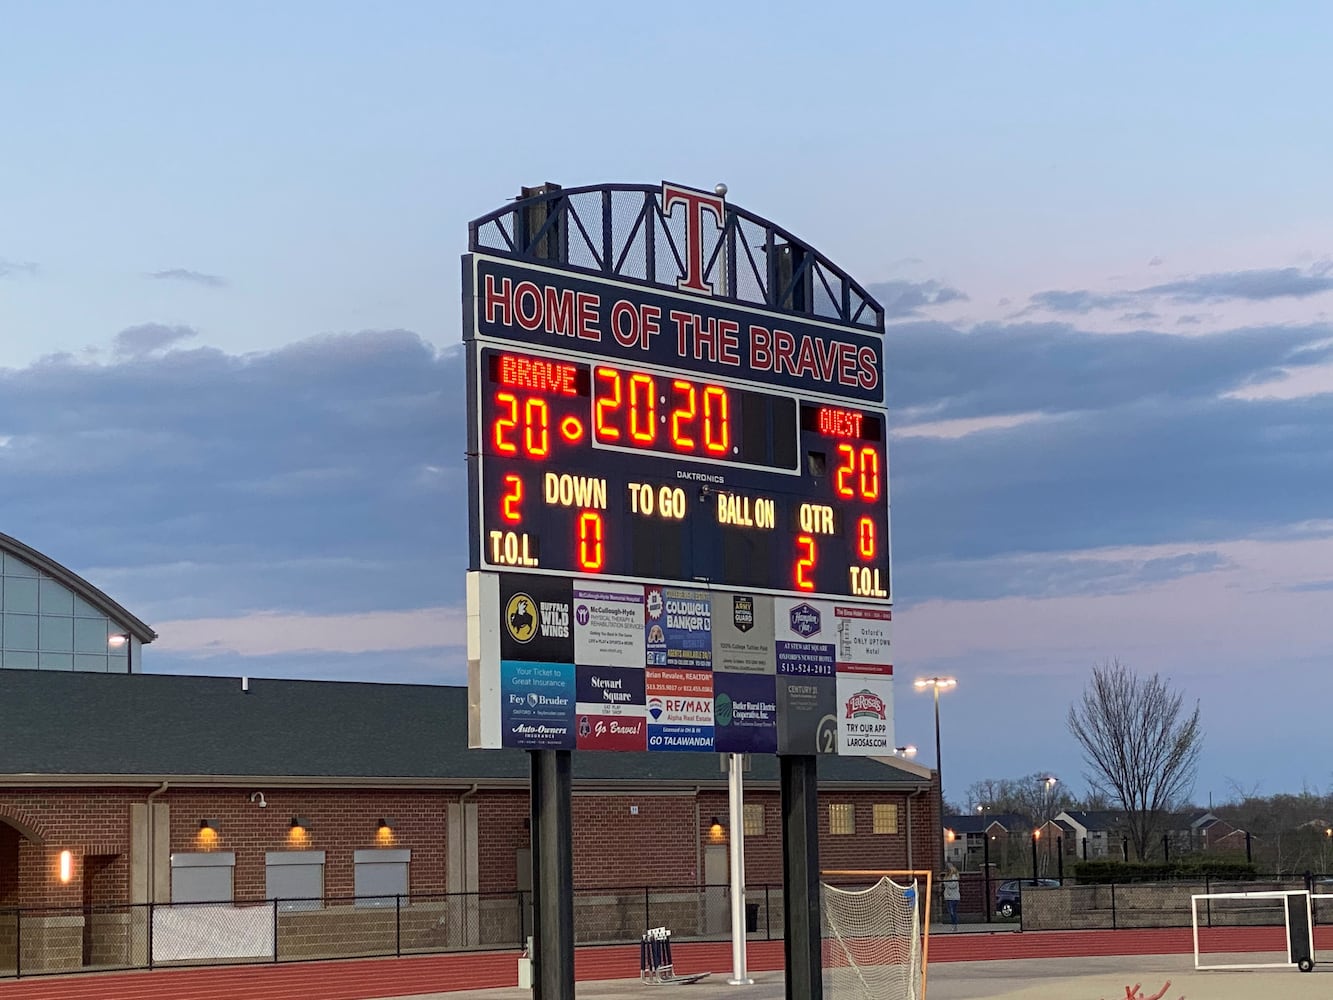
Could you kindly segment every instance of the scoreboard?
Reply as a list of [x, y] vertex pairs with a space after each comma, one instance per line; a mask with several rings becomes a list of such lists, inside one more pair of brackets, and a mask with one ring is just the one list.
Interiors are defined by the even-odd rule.
[[[885, 410], [866, 402], [859, 371], [852, 398], [813, 378], [791, 378], [792, 388], [757, 383], [742, 364], [732, 366], [732, 377], [685, 366], [678, 352], [673, 365], [657, 363], [665, 353], [621, 348], [617, 337], [581, 342], [571, 309], [552, 317], [560, 302], [539, 270], [473, 257], [466, 283], [472, 290], [475, 324], [469, 343], [469, 390], [475, 402], [470, 454], [479, 523], [472, 530], [472, 569], [734, 587], [769, 593], [853, 598], [888, 603], [891, 595]], [[666, 336], [690, 358], [694, 330], [708, 321], [638, 289], [613, 288], [583, 293], [585, 330], [603, 331], [601, 316], [631, 333], [629, 315], [678, 316]], [[774, 320], [766, 316], [750, 325], [769, 333]], [[796, 336], [784, 326], [771, 339], [779, 343]]]
[[[862, 311], [851, 309], [854, 282], [788, 234], [705, 193], [665, 185], [582, 188], [503, 209], [472, 224], [471, 252], [462, 258], [469, 488], [468, 656], [470, 746], [535, 749], [880, 755], [893, 753], [889, 473], [883, 367], [882, 311], [856, 287]], [[807, 308], [820, 283], [841, 310]], [[763, 280], [750, 248], [758, 240], [764, 261], [782, 263]], [[750, 280], [742, 295], [726, 295], [723, 286]], [[805, 281], [801, 300], [778, 293]], [[639, 206], [616, 216], [618, 197]], [[749, 254], [748, 277], [737, 261]]]

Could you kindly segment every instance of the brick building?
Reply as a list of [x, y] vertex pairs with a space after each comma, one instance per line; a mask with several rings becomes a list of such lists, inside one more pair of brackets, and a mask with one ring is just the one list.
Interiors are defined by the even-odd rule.
[[[367, 940], [377, 911], [390, 904], [400, 936], [408, 904], [425, 949], [518, 942], [529, 875], [528, 757], [524, 752], [467, 750], [467, 689], [457, 687], [153, 675], [139, 672], [139, 647], [157, 637], [149, 627], [65, 567], [1, 535], [0, 674], [0, 974], [19, 957], [27, 970], [140, 963], [170, 935], [172, 908], [195, 915], [205, 905], [241, 913], [247, 903], [271, 900], [273, 935], [284, 933], [286, 956], [305, 939], [278, 924], [343, 921], [348, 939]], [[728, 882], [728, 785], [717, 754], [584, 753], [574, 755], [573, 849], [582, 940], [644, 926], [645, 900], [705, 934], [727, 928], [726, 894], [697, 889]], [[930, 771], [908, 761], [828, 757], [819, 760], [821, 864], [832, 868], [934, 868], [940, 864], [938, 792]], [[754, 756], [746, 780], [746, 880], [765, 900], [765, 919], [780, 927], [782, 845], [776, 759]]]

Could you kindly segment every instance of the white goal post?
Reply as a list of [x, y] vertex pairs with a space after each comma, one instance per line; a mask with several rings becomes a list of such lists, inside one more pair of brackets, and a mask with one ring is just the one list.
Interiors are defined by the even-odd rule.
[[[1205, 893], [1190, 896], [1195, 968], [1203, 970], [1297, 967], [1305, 973], [1313, 969], [1314, 949], [1311, 895], [1307, 890], [1273, 890], [1267, 891]], [[1272, 935], [1267, 943], [1251, 946], [1265, 929], [1282, 929], [1283, 959], [1279, 961], [1205, 962], [1210, 956], [1241, 955], [1274, 951]], [[1201, 903], [1204, 910], [1204, 937], [1224, 938], [1225, 947], [1200, 950], [1201, 925], [1200, 917]], [[1247, 938], [1246, 927], [1252, 936]]]
[[923, 870], [854, 869], [821, 871], [822, 929], [826, 994], [830, 1000], [925, 1000], [932, 872]]

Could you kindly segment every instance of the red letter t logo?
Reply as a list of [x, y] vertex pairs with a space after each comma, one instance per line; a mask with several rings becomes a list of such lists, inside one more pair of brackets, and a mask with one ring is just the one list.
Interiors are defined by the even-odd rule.
[[662, 192], [662, 209], [665, 216], [672, 217], [675, 204], [682, 203], [686, 206], [686, 246], [685, 275], [676, 281], [679, 289], [706, 295], [712, 294], [712, 285], [704, 282], [703, 216], [706, 210], [715, 217], [715, 228], [721, 230], [725, 217], [725, 204], [722, 197], [692, 190], [673, 186], [664, 182]]

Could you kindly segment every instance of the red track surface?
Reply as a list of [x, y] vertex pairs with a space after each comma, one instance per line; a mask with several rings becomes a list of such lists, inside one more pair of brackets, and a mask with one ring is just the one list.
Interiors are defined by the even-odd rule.
[[[2, 1000], [305, 1000], [363, 1000], [456, 990], [517, 985], [516, 952], [508, 952], [180, 970], [164, 970], [0, 981]], [[929, 959], [931, 963], [1009, 959], [1193, 953], [1192, 935], [1189, 929], [967, 933], [931, 935]], [[638, 945], [579, 949], [576, 958], [576, 979], [587, 980], [633, 978], [639, 973]], [[680, 973], [730, 970], [730, 943], [677, 944], [672, 952]], [[1281, 930], [1229, 928], [1209, 931], [1209, 950], [1281, 950]], [[782, 942], [751, 942], [748, 951], [749, 967], [756, 972], [783, 968]], [[1314, 933], [1317, 950], [1333, 950], [1333, 927], [1318, 927]]]

